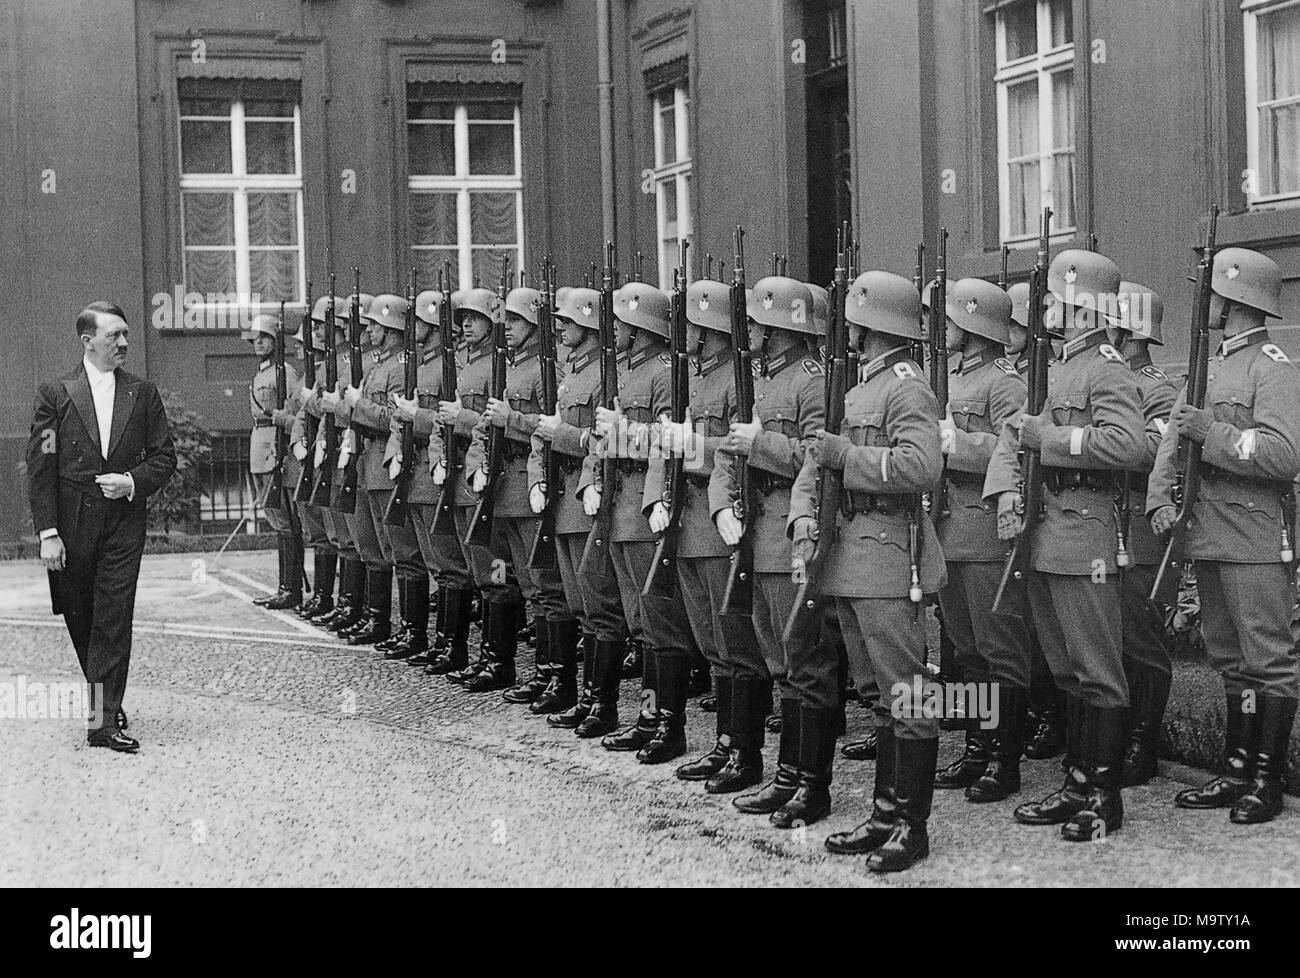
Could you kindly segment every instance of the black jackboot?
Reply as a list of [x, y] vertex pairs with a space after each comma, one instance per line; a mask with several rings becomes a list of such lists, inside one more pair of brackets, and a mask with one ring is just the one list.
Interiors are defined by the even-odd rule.
[[700, 652], [696, 652], [691, 656], [687, 692], [688, 698], [692, 699], [701, 696], [712, 691], [713, 687], [710, 665]]
[[980, 778], [965, 790], [966, 801], [977, 803], [1000, 801], [1021, 789], [1020, 762], [1024, 744], [1024, 729], [1029, 691], [1002, 686], [1000, 690], [998, 724], [988, 745], [989, 758], [986, 770]]
[[782, 723], [778, 751], [778, 763], [774, 779], [756, 792], [740, 796], [733, 800], [733, 805], [742, 812], [749, 814], [770, 814], [778, 810], [794, 796], [799, 786], [798, 770], [802, 749], [800, 741], [799, 706], [798, 701], [793, 699], [781, 699], [780, 704]]
[[965, 721], [966, 734], [964, 752], [960, 757], [947, 767], [938, 771], [935, 778], [935, 789], [949, 790], [969, 787], [985, 773], [989, 758], [989, 732], [981, 728], [978, 718], [968, 717]]
[[1066, 745], [1067, 714], [1069, 698], [1066, 693], [1056, 690], [1048, 705], [1038, 711], [1024, 751], [1024, 757], [1031, 759], [1047, 759], [1059, 755]]
[[399, 576], [396, 581], [399, 607], [399, 626], [388, 639], [376, 643], [375, 650], [382, 653], [386, 653], [406, 643], [411, 628], [408, 605], [409, 588], [407, 579]]
[[831, 797], [829, 793], [840, 709], [815, 708], [800, 704], [798, 711], [800, 753], [798, 765], [798, 787], [794, 795], [779, 809], [770, 816], [771, 823], [777, 828], [786, 829], [801, 825], [810, 825], [822, 819], [831, 811]]
[[292, 534], [285, 533], [280, 535], [281, 546], [284, 551], [283, 565], [285, 575], [281, 578], [280, 592], [264, 605], [269, 610], [295, 610], [301, 605], [303, 589], [303, 551], [297, 547]]
[[446, 592], [445, 604], [440, 619], [440, 627], [446, 635], [446, 645], [442, 653], [427, 666], [424, 674], [445, 676], [450, 679], [451, 674], [468, 669], [468, 639], [470, 624], [470, 610], [473, 600], [473, 592], [469, 589], [448, 588]]
[[730, 753], [726, 764], [706, 781], [705, 791], [713, 795], [738, 792], [763, 783], [763, 761], [761, 749], [764, 741], [764, 719], [771, 708], [771, 679], [747, 676], [732, 678], [729, 700]]
[[1291, 733], [1297, 708], [1297, 699], [1259, 695], [1256, 701], [1258, 708], [1258, 745], [1254, 757], [1253, 776], [1247, 790], [1230, 809], [1230, 821], [1235, 824], [1247, 825], [1268, 822], [1280, 815], [1283, 809], [1283, 782]]
[[654, 648], [641, 648], [638, 644], [638, 657], [642, 663], [642, 681], [641, 704], [637, 719], [633, 724], [602, 738], [602, 747], [608, 750], [621, 752], [638, 751], [653, 738], [658, 728], [659, 698], [657, 673], [658, 669], [657, 657]]
[[929, 854], [927, 822], [931, 810], [938, 750], [938, 739], [913, 739], [895, 738], [895, 790], [896, 820], [891, 833], [884, 843], [870, 854], [867, 861], [868, 870], [877, 873], [889, 873], [907, 870]]
[[1179, 791], [1174, 798], [1175, 806], [1186, 809], [1207, 809], [1231, 807], [1248, 791], [1252, 783], [1259, 728], [1259, 712], [1244, 712], [1242, 695], [1229, 692], [1226, 697], [1225, 760], [1226, 774], [1212, 779], [1203, 786]]
[[1124, 754], [1128, 731], [1128, 707], [1106, 708], [1084, 705], [1082, 709], [1084, 769], [1087, 779], [1087, 799], [1084, 806], [1062, 825], [1061, 834], [1066, 841], [1083, 842], [1100, 840], [1122, 827], [1123, 809], [1121, 790]]
[[588, 739], [612, 733], [618, 726], [618, 703], [622, 661], [625, 654], [625, 644], [621, 641], [614, 642], [597, 640], [595, 644], [593, 672], [593, 703], [589, 714], [576, 724], [575, 733], [578, 738]]
[[481, 671], [463, 685], [466, 692], [475, 693], [509, 689], [516, 682], [516, 666], [515, 661], [518, 641], [517, 612], [509, 605], [494, 605], [489, 618], [490, 627], [487, 638], [487, 659]]
[[347, 640], [349, 645], [369, 645], [389, 637], [391, 632], [391, 612], [393, 571], [391, 566], [386, 566], [380, 569], [368, 568], [367, 585], [369, 618], [367, 626], [349, 632]]
[[547, 686], [529, 706], [530, 712], [537, 715], [554, 714], [571, 708], [577, 703], [577, 658], [580, 626], [576, 618], [562, 621], [544, 623], [550, 634], [548, 643], [549, 649], [550, 671]]
[[445, 629], [446, 619], [446, 610], [448, 588], [444, 585], [440, 585], [433, 601], [433, 625], [434, 641], [426, 643], [426, 648], [406, 659], [407, 664], [411, 666], [427, 666], [445, 653], [447, 646], [447, 637]]
[[1134, 663], [1127, 671], [1131, 698], [1132, 729], [1129, 736], [1123, 764], [1123, 783], [1125, 787], [1145, 784], [1158, 773], [1158, 756], [1161, 726], [1170, 691], [1171, 675]]
[[573, 706], [566, 710], [552, 713], [547, 716], [547, 725], [560, 729], [574, 729], [590, 714], [594, 701], [594, 673], [596, 640], [593, 633], [583, 632], [581, 640], [582, 662], [582, 688], [577, 700]]
[[897, 754], [892, 725], [876, 727], [877, 755], [873, 796], [873, 810], [869, 819], [848, 832], [834, 833], [825, 840], [825, 846], [831, 853], [853, 855], [871, 852], [883, 845], [893, 832], [897, 818], [897, 807], [895, 793], [895, 765]]
[[1031, 825], [1045, 825], [1064, 824], [1087, 804], [1087, 776], [1083, 768], [1082, 705], [1072, 697], [1064, 696], [1066, 754], [1061, 763], [1066, 772], [1062, 787], [1039, 801], [1024, 803], [1014, 810], [1013, 816], [1018, 823]]
[[416, 579], [405, 582], [407, 626], [405, 632], [405, 638], [386, 653], [385, 658], [392, 660], [408, 660], [415, 656], [425, 654], [429, 649], [428, 632], [430, 597], [428, 592], [429, 580], [426, 575]]
[[330, 612], [334, 607], [334, 590], [338, 558], [336, 553], [324, 553], [313, 551], [314, 582], [315, 586], [312, 598], [303, 604], [298, 611], [299, 618], [309, 620], [317, 615]]
[[678, 758], [686, 753], [685, 732], [689, 677], [691, 662], [690, 657], [679, 654], [669, 655], [655, 650], [656, 693], [658, 698], [658, 714], [655, 734], [637, 753], [637, 760], [643, 764], [659, 764]]
[[490, 602], [480, 601], [480, 616], [479, 620], [480, 642], [475, 661], [470, 662], [467, 648], [466, 663], [460, 668], [446, 673], [446, 677], [450, 682], [461, 685], [473, 679], [488, 663], [488, 638], [492, 628], [491, 621], [493, 615], [498, 612]]
[[357, 626], [366, 616], [367, 570], [364, 562], [359, 559], [353, 559], [346, 562], [350, 568], [347, 599], [344, 612], [332, 619], [327, 627], [332, 631], [342, 636], [344, 632]]
[[[534, 673], [529, 679], [505, 691], [502, 698], [507, 702], [517, 704], [534, 702], [547, 687], [553, 665], [551, 644], [552, 634], [549, 622], [539, 614], [534, 623], [535, 638], [534, 651]], [[516, 636], [517, 641], [521, 637], [518, 632]]]
[[686, 781], [707, 781], [727, 764], [732, 752], [732, 738], [731, 734], [732, 714], [733, 676], [720, 676], [714, 679], [713, 687], [715, 691], [717, 708], [715, 718], [715, 743], [708, 752], [696, 759], [678, 767], [674, 775], [679, 779]]

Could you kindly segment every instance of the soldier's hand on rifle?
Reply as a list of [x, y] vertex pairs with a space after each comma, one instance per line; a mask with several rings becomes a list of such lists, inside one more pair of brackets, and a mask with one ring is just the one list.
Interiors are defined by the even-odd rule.
[[662, 501], [658, 501], [653, 506], [648, 520], [651, 531], [657, 534], [663, 533], [669, 525], [670, 519], [670, 515], [667, 507]]
[[355, 437], [352, 429], [349, 428], [344, 431], [342, 439], [339, 446], [337, 468], [342, 469], [347, 467], [355, 451]]
[[336, 391], [322, 390], [320, 395], [321, 403], [324, 409], [332, 411], [336, 409], [340, 402], [340, 397]]
[[743, 533], [743, 525], [730, 507], [718, 512], [715, 517], [715, 524], [722, 539], [729, 546], [735, 546], [739, 544]]
[[393, 414], [399, 422], [410, 422], [414, 421], [418, 405], [418, 399], [414, 397], [407, 399], [395, 393], [392, 396]]
[[481, 467], [472, 474], [470, 484], [472, 490], [476, 493], [481, 493], [486, 486], [488, 478], [488, 473], [486, 467]]
[[439, 401], [438, 416], [440, 423], [449, 425], [455, 423], [459, 414], [464, 409], [458, 394], [457, 398], [451, 401]]
[[538, 482], [531, 486], [529, 492], [529, 502], [530, 508], [534, 514], [541, 514], [546, 507], [547, 497], [547, 484], [544, 482]]
[[686, 454], [688, 446], [694, 435], [693, 421], [688, 407], [685, 412], [684, 421], [679, 424], [668, 420], [661, 421], [659, 430], [661, 447], [665, 455], [674, 457]]
[[539, 437], [545, 441], [551, 441], [561, 423], [561, 417], [558, 407], [554, 415], [548, 415], [544, 414], [540, 415], [534, 432]]
[[621, 423], [623, 414], [619, 399], [615, 397], [613, 403], [613, 409], [598, 407], [595, 413], [594, 431], [596, 436], [602, 438], [608, 438]]
[[762, 425], [760, 421], [752, 421], [748, 423], [736, 422], [731, 423], [727, 440], [723, 444], [723, 449], [729, 453], [735, 455], [748, 456], [752, 449], [753, 443], [758, 433], [762, 432]]
[[300, 399], [305, 402], [314, 399], [318, 393], [315, 387], [303, 387], [300, 391]]
[[307, 455], [308, 451], [307, 445], [303, 441], [293, 442], [292, 449], [294, 457], [300, 462], [304, 461]]
[[804, 568], [812, 557], [815, 549], [815, 541], [813, 537], [814, 520], [810, 517], [798, 517], [792, 527], [792, 570]]
[[1163, 505], [1153, 512], [1150, 517], [1150, 522], [1154, 533], [1158, 536], [1170, 532], [1177, 520], [1177, 509], [1171, 505]]
[[440, 457], [434, 464], [431, 470], [431, 477], [434, 484], [441, 487], [445, 482], [447, 475], [447, 466], [445, 457]]
[[294, 413], [286, 409], [275, 409], [272, 413], [272, 421], [278, 427], [285, 427], [292, 424], [295, 417]]
[[506, 400], [490, 397], [487, 402], [483, 414], [484, 419], [490, 424], [504, 430], [511, 408]]
[[955, 448], [955, 443], [956, 427], [950, 411], [939, 422], [939, 427], [941, 438], [941, 450], [943, 454], [947, 455], [952, 453]]
[[343, 400], [349, 408], [355, 408], [355, 406], [361, 398], [361, 392], [358, 388], [348, 385], [343, 392]]
[[400, 454], [395, 456], [391, 459], [387, 468], [390, 480], [396, 481], [400, 476], [402, 469], [402, 458]]
[[600, 510], [601, 498], [601, 490], [594, 486], [588, 486], [584, 491], [582, 497], [582, 502], [585, 515], [589, 517], [595, 517]]
[[1013, 540], [1021, 531], [1022, 524], [1021, 511], [1022, 504], [1018, 492], [1005, 492], [1000, 495], [998, 500], [997, 533], [999, 539], [1005, 541]]
[[1041, 427], [1044, 421], [1039, 416], [1027, 415], [1020, 420], [1020, 444], [1022, 448], [1031, 451], [1041, 451]]
[[325, 459], [325, 445], [323, 441], [318, 440], [315, 445], [314, 462], [315, 467], [319, 470]]
[[845, 457], [852, 443], [847, 437], [831, 433], [824, 430], [817, 430], [815, 434], [815, 440], [811, 446], [810, 451], [815, 462], [825, 468], [837, 470], [843, 469]]
[[1197, 408], [1185, 403], [1180, 405], [1172, 412], [1169, 423], [1174, 427], [1180, 437], [1185, 437], [1197, 443], [1203, 443], [1208, 436], [1211, 425], [1214, 419], [1211, 411], [1203, 408]]

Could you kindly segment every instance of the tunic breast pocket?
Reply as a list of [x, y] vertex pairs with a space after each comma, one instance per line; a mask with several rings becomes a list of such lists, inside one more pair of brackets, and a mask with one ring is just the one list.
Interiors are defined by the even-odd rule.
[[698, 415], [692, 410], [694, 430], [698, 433], [707, 437], [719, 437], [727, 433], [729, 429], [725, 421], [725, 405], [719, 401], [700, 405], [698, 409]]
[[883, 430], [884, 422], [884, 412], [867, 412], [858, 414], [846, 419], [842, 433], [855, 445], [862, 446], [880, 446], [887, 445], [888, 441]]
[[777, 433], [789, 438], [797, 438], [799, 434], [797, 411], [793, 405], [781, 404], [768, 409], [762, 421], [763, 430]]
[[1049, 395], [1049, 401], [1053, 422], [1058, 425], [1067, 426], [1087, 426], [1090, 422], [1090, 414], [1088, 404], [1088, 397], [1086, 392], [1069, 392]]
[[987, 433], [992, 431], [988, 418], [988, 403], [985, 398], [949, 400], [949, 409], [958, 428], [968, 432], [982, 432]]
[[1253, 390], [1234, 389], [1236, 390], [1216, 390], [1210, 393], [1211, 407], [1216, 420], [1225, 422], [1243, 430], [1254, 427], [1253, 408], [1255, 394]]
[[649, 396], [642, 394], [620, 400], [623, 412], [629, 421], [640, 423], [647, 423], [653, 420], [651, 416], [651, 408]]

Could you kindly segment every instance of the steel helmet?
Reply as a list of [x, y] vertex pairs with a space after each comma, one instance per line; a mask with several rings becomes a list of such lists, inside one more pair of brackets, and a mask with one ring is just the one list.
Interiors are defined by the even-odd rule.
[[259, 314], [252, 319], [247, 330], [241, 331], [241, 338], [251, 341], [256, 339], [259, 334], [264, 334], [276, 339], [280, 334], [277, 317], [269, 314]]
[[845, 316], [847, 321], [865, 328], [912, 340], [923, 339], [920, 321], [921, 301], [917, 290], [910, 279], [885, 271], [873, 270], [860, 274], [850, 287], [845, 306]]
[[818, 335], [824, 335], [828, 332], [830, 315], [830, 295], [828, 290], [819, 285], [812, 283], [805, 283], [813, 295], [813, 315]]
[[315, 302], [312, 309], [311, 319], [315, 322], [325, 322], [327, 309], [332, 300], [336, 320], [340, 318], [347, 319], [350, 315], [348, 299], [338, 296], [321, 295]]
[[439, 322], [439, 310], [444, 294], [434, 288], [420, 292], [417, 296], [415, 302], [415, 313], [418, 319], [427, 324], [437, 326]]
[[558, 286], [555, 291], [555, 300], [557, 307], [558, 307], [572, 287], [568, 286]]
[[1016, 323], [1023, 327], [1028, 328], [1030, 287], [1027, 281], [1011, 284], [1007, 290], [1007, 295], [1012, 304], [1010, 318]]
[[557, 318], [573, 322], [584, 328], [595, 330], [599, 328], [599, 316], [600, 294], [596, 289], [582, 287], [568, 287], [557, 291], [557, 300], [558, 308], [555, 314]]
[[755, 283], [747, 304], [747, 315], [760, 325], [819, 336], [812, 293], [808, 286], [797, 280], [783, 276], [767, 276]]
[[670, 314], [670, 298], [658, 288], [646, 283], [632, 281], [616, 290], [614, 294], [614, 309], [616, 318], [632, 326], [665, 338], [669, 336]]
[[722, 282], [709, 279], [698, 279], [688, 286], [686, 298], [686, 317], [689, 322], [706, 329], [730, 333], [731, 317], [730, 287]]
[[993, 283], [974, 277], [962, 279], [950, 286], [946, 294], [946, 315], [962, 330], [991, 340], [1003, 346], [1008, 345], [1010, 338], [1011, 300], [1007, 293]]
[[1091, 309], [1107, 315], [1114, 313], [1116, 297], [1120, 287], [1121, 277], [1118, 266], [1109, 258], [1099, 253], [1081, 249], [1067, 249], [1056, 256], [1049, 265], [1047, 287], [1061, 304], [1076, 308]]
[[504, 322], [504, 305], [496, 293], [489, 289], [481, 287], [476, 287], [453, 294], [454, 318], [457, 323], [462, 325], [465, 312], [476, 312], [484, 316], [494, 325]]
[[385, 328], [393, 330], [405, 330], [405, 315], [408, 308], [408, 302], [403, 298], [394, 294], [381, 294], [376, 296], [362, 317], [379, 323]]
[[[924, 285], [920, 293], [922, 307], [928, 312], [931, 307], [931, 296], [935, 286], [937, 283], [937, 279], [932, 279]], [[946, 292], [950, 294], [955, 285], [955, 281], [945, 279]]]
[[1282, 273], [1278, 264], [1263, 254], [1249, 249], [1233, 247], [1218, 251], [1213, 259], [1212, 290], [1225, 299], [1259, 310], [1271, 317], [1281, 317], [1281, 299]]
[[1135, 338], [1144, 338], [1155, 344], [1163, 345], [1161, 325], [1163, 314], [1163, 304], [1159, 295], [1149, 288], [1134, 282], [1122, 281], [1116, 303], [1116, 315], [1112, 324], [1126, 330]]
[[525, 320], [534, 326], [538, 325], [540, 311], [544, 301], [541, 293], [538, 289], [523, 286], [512, 289], [507, 296], [505, 306], [505, 314], [514, 314]]

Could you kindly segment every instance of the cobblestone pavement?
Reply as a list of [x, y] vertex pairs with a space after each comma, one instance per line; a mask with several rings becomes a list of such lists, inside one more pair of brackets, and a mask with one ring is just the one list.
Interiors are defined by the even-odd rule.
[[[364, 648], [347, 648], [297, 620], [256, 609], [247, 602], [273, 581], [274, 556], [260, 552], [221, 557], [157, 556], [144, 561], [127, 706], [143, 750], [135, 758], [88, 750], [76, 719], [0, 722], [6, 760], [0, 798], [0, 885], [211, 885], [462, 884], [1002, 886], [1205, 885], [1295, 886], [1300, 880], [1300, 805], [1269, 826], [1231, 827], [1223, 813], [1176, 813], [1169, 801], [1178, 784], [1163, 778], [1127, 793], [1124, 829], [1098, 845], [1068, 845], [1051, 829], [1020, 827], [1010, 820], [1011, 803], [971, 807], [956, 793], [938, 793], [931, 825], [932, 857], [912, 872], [886, 880], [870, 877], [859, 860], [829, 856], [821, 839], [862, 819], [868, 806], [872, 764], [836, 760], [833, 816], [806, 830], [783, 833], [672, 777], [672, 766], [648, 767], [555, 730], [494, 694], [471, 696]], [[44, 575], [35, 561], [0, 563], [0, 685], [76, 679], [78, 667], [61, 620], [50, 616]], [[1023, 798], [1042, 796], [1059, 783], [1058, 763], [1027, 762]], [[712, 742], [712, 716], [693, 709], [688, 734], [693, 753]], [[623, 713], [634, 716], [637, 688], [625, 682]], [[941, 763], [961, 750], [957, 734], [946, 734]], [[862, 730], [865, 715], [851, 708], [850, 736]]]

